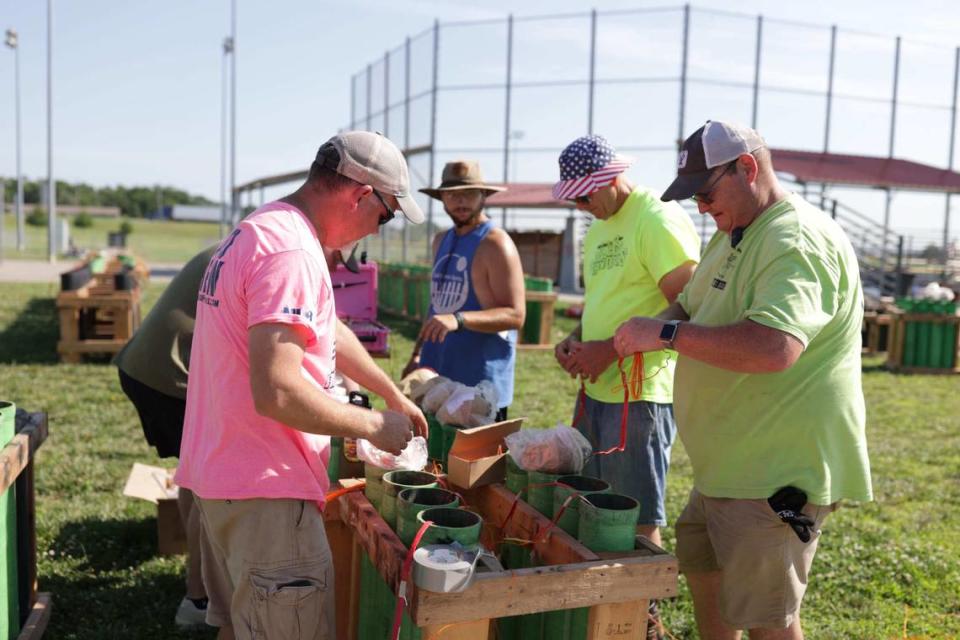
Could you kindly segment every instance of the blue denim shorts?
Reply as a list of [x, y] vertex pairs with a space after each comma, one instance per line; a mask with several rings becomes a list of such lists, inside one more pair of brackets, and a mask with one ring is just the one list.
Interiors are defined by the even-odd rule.
[[[664, 526], [666, 522], [665, 506], [666, 478], [669, 466], [671, 448], [676, 436], [676, 426], [672, 405], [643, 401], [629, 403], [626, 445], [625, 451], [591, 457], [581, 473], [600, 478], [610, 483], [613, 492], [631, 496], [640, 502], [640, 514], [638, 524]], [[585, 396], [585, 411], [578, 424], [572, 425], [584, 434], [596, 450], [605, 450], [619, 445], [623, 403], [603, 403]], [[579, 412], [579, 399], [573, 415], [575, 420]]]

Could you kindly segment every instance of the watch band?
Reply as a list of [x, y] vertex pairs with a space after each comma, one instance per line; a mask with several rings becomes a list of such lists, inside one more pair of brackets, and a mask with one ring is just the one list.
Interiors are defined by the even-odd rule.
[[458, 311], [453, 314], [455, 319], [457, 323], [457, 327], [456, 331], [460, 331], [464, 329], [465, 325], [465, 320], [462, 312]]

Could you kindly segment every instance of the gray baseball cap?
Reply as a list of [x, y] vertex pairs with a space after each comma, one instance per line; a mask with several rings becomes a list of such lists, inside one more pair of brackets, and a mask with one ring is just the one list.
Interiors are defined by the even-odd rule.
[[742, 154], [748, 154], [766, 145], [763, 139], [754, 129], [741, 125], [717, 121], [707, 121], [706, 124], [689, 136], [683, 143], [678, 158], [678, 176], [660, 198], [664, 201], [688, 199], [704, 186], [716, 167], [726, 164], [736, 159]]
[[[424, 222], [425, 216], [410, 192], [409, 175], [407, 163], [401, 151], [387, 138], [378, 132], [360, 131], [347, 131], [335, 135], [322, 145], [318, 151], [316, 161], [344, 176], [362, 184], [370, 185], [379, 193], [393, 195], [398, 201], [402, 213], [408, 221], [418, 224]], [[339, 156], [339, 161], [334, 167], [326, 163], [330, 156], [329, 151], [331, 147], [336, 150]]]

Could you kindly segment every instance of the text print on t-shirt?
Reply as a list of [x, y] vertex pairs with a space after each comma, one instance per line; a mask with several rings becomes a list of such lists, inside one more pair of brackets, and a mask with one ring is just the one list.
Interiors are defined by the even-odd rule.
[[623, 236], [618, 236], [609, 241], [598, 245], [591, 264], [591, 275], [595, 275], [599, 272], [615, 268], [619, 268], [624, 267], [627, 251]]
[[214, 307], [219, 307], [219, 300], [215, 298], [217, 285], [224, 262], [223, 258], [226, 253], [234, 243], [241, 230], [239, 228], [234, 230], [222, 244], [219, 250], [215, 253], [207, 267], [201, 285], [198, 297], [198, 301]]

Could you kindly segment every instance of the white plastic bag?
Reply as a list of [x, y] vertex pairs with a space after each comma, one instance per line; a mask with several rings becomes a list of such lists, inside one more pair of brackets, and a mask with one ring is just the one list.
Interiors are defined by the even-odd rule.
[[497, 391], [491, 382], [484, 380], [475, 387], [468, 387], [459, 383], [436, 413], [438, 419], [443, 423], [468, 428], [487, 425], [494, 422], [497, 410]]
[[460, 384], [445, 378], [439, 382], [435, 382], [429, 389], [423, 397], [422, 403], [422, 407], [425, 411], [436, 414], [447, 399], [456, 389]]
[[415, 403], [419, 405], [428, 391], [438, 384], [449, 380], [442, 376], [437, 375], [433, 370], [426, 368], [421, 368], [412, 372], [402, 380], [399, 386], [402, 392]]
[[427, 463], [427, 442], [422, 436], [414, 436], [398, 457], [379, 449], [365, 439], [357, 439], [357, 446], [358, 457], [365, 462], [386, 470], [393, 470], [398, 469], [419, 471], [424, 469]]
[[559, 422], [556, 427], [549, 429], [522, 429], [505, 437], [509, 452], [515, 463], [524, 470], [558, 474], [579, 474], [592, 451], [592, 445], [579, 431]]

